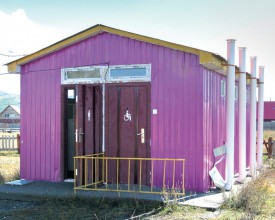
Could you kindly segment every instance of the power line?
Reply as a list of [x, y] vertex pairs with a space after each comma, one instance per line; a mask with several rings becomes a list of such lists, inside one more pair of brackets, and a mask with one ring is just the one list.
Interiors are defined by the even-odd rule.
[[26, 56], [28, 54], [16, 55], [12, 55], [4, 54], [0, 53], [0, 55], [8, 57], [15, 57], [22, 56]]
[[17, 73], [14, 72], [10, 73], [0, 73], [0, 77], [2, 75], [9, 75], [14, 74], [15, 75], [19, 75], [21, 73]]

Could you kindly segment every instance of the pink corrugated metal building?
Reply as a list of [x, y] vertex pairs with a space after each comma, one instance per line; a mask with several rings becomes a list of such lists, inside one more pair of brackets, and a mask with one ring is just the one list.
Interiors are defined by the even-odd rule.
[[[264, 104], [264, 130], [275, 130], [275, 102], [273, 101], [265, 101]], [[258, 115], [257, 116], [258, 118]]]
[[[215, 158], [213, 153], [214, 149], [225, 144], [226, 100], [225, 88], [226, 76], [226, 61], [221, 57], [213, 53], [111, 28], [101, 25], [96, 25], [39, 51], [8, 64], [9, 72], [21, 72], [21, 178], [33, 180], [62, 181], [73, 174], [72, 156], [77, 155], [97, 153], [104, 151], [107, 156], [130, 157], [175, 158], [182, 158], [186, 159], [185, 170], [185, 186], [187, 190], [198, 191], [206, 191], [213, 185], [209, 176], [209, 171], [220, 157]], [[235, 123], [236, 130], [235, 141], [235, 167], [236, 173], [238, 168], [238, 123]], [[158, 184], [162, 179], [163, 169], [155, 170], [155, 175], [154, 183]], [[225, 159], [217, 166], [224, 177]], [[142, 142], [137, 134], [142, 131], [146, 139]], [[176, 175], [179, 182], [182, 178], [179, 174], [181, 168], [177, 168]], [[236, 98], [236, 115], [238, 115], [238, 98]], [[250, 106], [248, 98], [247, 108], [248, 119]], [[79, 138], [84, 143], [75, 145]], [[105, 109], [101, 110], [104, 97]], [[168, 171], [167, 178], [171, 177], [171, 171]], [[103, 83], [106, 85], [103, 97]], [[249, 134], [246, 141], [249, 147]], [[249, 121], [246, 126], [249, 130]]]
[[274, 121], [275, 119], [275, 102], [273, 101], [266, 102], [268, 101], [264, 102], [264, 121]]

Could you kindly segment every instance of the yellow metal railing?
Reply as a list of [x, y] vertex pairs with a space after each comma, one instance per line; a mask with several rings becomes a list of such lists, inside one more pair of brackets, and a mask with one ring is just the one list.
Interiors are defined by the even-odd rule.
[[[157, 158], [138, 158], [116, 157], [105, 157], [103, 153], [81, 156], [74, 157], [74, 190], [91, 190], [102, 191], [125, 192], [145, 193], [156, 194], [162, 194], [164, 193], [176, 195], [184, 195], [184, 171], [185, 159]], [[155, 179], [158, 179], [158, 183], [154, 183]]]

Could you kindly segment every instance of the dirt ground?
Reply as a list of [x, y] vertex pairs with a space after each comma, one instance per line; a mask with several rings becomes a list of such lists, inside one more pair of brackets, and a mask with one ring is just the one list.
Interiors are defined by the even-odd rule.
[[0, 200], [0, 219], [128, 219], [135, 216], [152, 211], [152, 210], [160, 208], [162, 204], [159, 202], [151, 202], [138, 200], [120, 199], [109, 199], [105, 198], [89, 200], [84, 200], [72, 198], [67, 200], [48, 200], [37, 202], [22, 201], [6, 200]]

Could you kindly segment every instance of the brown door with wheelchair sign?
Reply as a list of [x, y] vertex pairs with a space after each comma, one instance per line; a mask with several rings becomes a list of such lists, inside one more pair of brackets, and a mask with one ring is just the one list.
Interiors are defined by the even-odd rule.
[[[105, 115], [106, 119], [105, 129], [106, 133], [105, 138], [105, 156], [109, 157], [126, 158], [150, 158], [150, 83], [125, 83], [123, 84], [106, 84], [106, 93], [105, 97], [106, 105]], [[141, 183], [144, 185], [149, 184], [150, 180], [150, 163], [144, 160], [126, 160], [128, 159], [117, 160], [113, 159], [109, 161], [107, 178], [108, 182], [115, 183], [126, 183], [137, 184]]]
[[[75, 94], [76, 92], [75, 101], [75, 155], [78, 156], [89, 155], [98, 153], [102, 152], [102, 86], [90, 85], [85, 85], [79, 84], [75, 86]], [[92, 177], [93, 179], [94, 170], [91, 170], [93, 166], [91, 161], [87, 161], [85, 165], [83, 160], [78, 160], [76, 168], [76, 186], [83, 185], [85, 181], [85, 177], [89, 182]], [[88, 166], [88, 170], [84, 169]]]

